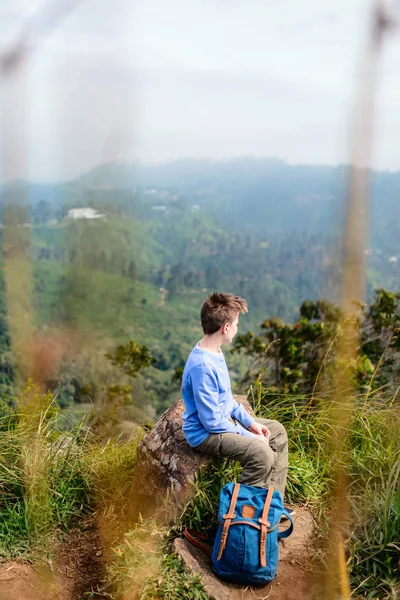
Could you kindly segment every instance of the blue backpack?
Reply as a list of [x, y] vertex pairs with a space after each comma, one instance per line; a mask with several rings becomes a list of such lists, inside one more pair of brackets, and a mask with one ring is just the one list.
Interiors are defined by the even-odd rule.
[[[219, 525], [214, 542], [211, 558], [213, 571], [221, 578], [228, 581], [244, 585], [264, 585], [272, 581], [276, 574], [278, 562], [278, 540], [289, 536], [293, 530], [293, 522], [291, 516], [284, 508], [282, 498], [279, 492], [272, 487], [268, 489], [230, 482], [221, 489], [220, 496], [218, 518]], [[286, 515], [290, 522], [289, 528], [284, 531], [279, 531], [279, 526], [282, 515]], [[189, 534], [185, 531], [185, 536], [197, 546], [203, 546], [192, 537], [195, 532], [189, 530]]]

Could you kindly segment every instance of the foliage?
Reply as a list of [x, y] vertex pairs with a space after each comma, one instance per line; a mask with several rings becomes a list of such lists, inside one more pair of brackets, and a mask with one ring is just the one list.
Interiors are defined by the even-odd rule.
[[82, 447], [77, 444], [79, 429], [67, 435], [58, 433], [53, 427], [57, 414], [57, 407], [51, 395], [42, 395], [33, 384], [29, 383], [13, 410], [7, 404], [2, 411], [0, 445], [0, 494], [1, 498], [0, 511], [0, 551], [7, 556], [19, 555], [30, 548], [37, 550], [47, 542], [52, 533], [54, 526], [68, 528], [75, 517], [84, 513], [89, 507], [89, 489], [88, 474], [84, 466]]
[[300, 308], [300, 319], [293, 324], [286, 324], [279, 318], [267, 319], [261, 325], [261, 334], [257, 336], [250, 332], [236, 337], [233, 352], [244, 352], [253, 358], [253, 364], [245, 380], [262, 382], [269, 391], [269, 398], [283, 393], [292, 394], [314, 394], [318, 386], [319, 390], [323, 388], [330, 389], [330, 382], [334, 377], [337, 343], [349, 323], [349, 319], [356, 319], [361, 333], [360, 356], [351, 367], [360, 389], [366, 389], [369, 393], [385, 384], [394, 392], [400, 375], [399, 346], [400, 305], [399, 301], [400, 293], [393, 294], [384, 290], [377, 290], [370, 307], [364, 307], [361, 320], [355, 315], [343, 320], [338, 308], [323, 299], [315, 302], [305, 301]]
[[365, 320], [362, 332], [362, 342], [361, 351], [366, 356], [378, 367], [374, 376], [374, 388], [381, 387], [387, 385], [394, 389], [399, 380], [400, 330], [400, 292], [392, 293], [384, 289], [377, 289], [372, 302], [365, 310]]
[[385, 404], [370, 398], [360, 409], [355, 411], [350, 440], [351, 445], [349, 465], [352, 484], [350, 499], [354, 523], [348, 542], [349, 560], [354, 587], [360, 587], [367, 598], [395, 598], [396, 576], [398, 572], [400, 556], [400, 442], [398, 434], [400, 423], [400, 412], [392, 400], [388, 398]]
[[[127, 381], [128, 377], [136, 379], [138, 372], [155, 362], [147, 347], [134, 341], [130, 341], [125, 345], [119, 345], [116, 350], [105, 355], [114, 367], [118, 367], [118, 373], [114, 374], [115, 379], [111, 379], [104, 387], [103, 393], [97, 397], [97, 403], [92, 412], [90, 418], [90, 425], [102, 439], [115, 435], [115, 429], [122, 420], [132, 402], [132, 386]], [[121, 381], [119, 374], [121, 370], [124, 376]]]
[[166, 526], [162, 526], [155, 520], [139, 521], [136, 527], [125, 535], [123, 543], [114, 549], [113, 561], [109, 566], [110, 579], [116, 594], [116, 598], [123, 598], [127, 595], [145, 600], [156, 599], [179, 600], [206, 600], [208, 596], [201, 585], [199, 576], [189, 573], [184, 567], [180, 559], [170, 553], [165, 541], [167, 530]]
[[136, 428], [136, 435], [131, 436], [128, 440], [124, 441], [120, 439], [110, 440], [105, 444], [96, 444], [92, 445], [86, 459], [90, 472], [91, 494], [94, 504], [98, 510], [107, 510], [123, 516], [128, 509], [127, 501], [136, 461], [137, 446], [142, 437], [142, 428]]
[[353, 513], [358, 514], [359, 518], [349, 540], [349, 558], [352, 569], [352, 577], [354, 586], [362, 589], [364, 597], [373, 598], [396, 598], [396, 592], [399, 588], [398, 573], [400, 554], [400, 481], [399, 471], [400, 465], [399, 462], [392, 467], [389, 475], [385, 474], [377, 484], [368, 490], [369, 505], [365, 507], [360, 516], [360, 498], [353, 498]]
[[185, 568], [181, 560], [174, 555], [166, 554], [163, 558], [161, 569], [160, 577], [154, 577], [147, 581], [140, 599], [143, 600], [164, 599], [169, 600], [207, 600], [208, 596], [202, 585], [199, 575], [194, 575]]
[[[32, 386], [27, 389], [14, 412], [8, 405], [1, 421], [1, 514], [0, 541], [3, 554], [10, 556], [25, 554], [43, 545], [54, 527], [67, 527], [86, 510], [112, 511], [122, 516], [132, 474], [139, 437], [128, 442], [110, 441], [103, 446], [97, 440], [81, 436], [79, 428], [74, 435], [61, 435], [54, 427], [56, 412], [52, 397], [40, 395]], [[396, 585], [393, 576], [400, 556], [399, 531], [399, 483], [400, 441], [398, 435], [400, 416], [392, 398], [383, 399], [373, 395], [354, 398], [354, 410], [350, 431], [349, 460], [347, 466], [352, 514], [348, 545], [348, 557], [353, 587], [367, 598], [392, 598], [391, 589]], [[285, 425], [288, 433], [290, 449], [289, 479], [287, 489], [287, 502], [308, 504], [321, 524], [330, 499], [331, 459], [327, 451], [331, 421], [330, 406], [320, 399], [318, 411], [305, 407], [304, 398], [286, 395], [265, 405], [262, 385], [251, 389], [250, 399], [261, 416], [277, 419]], [[167, 533], [166, 527], [153, 522], [138, 523], [115, 550], [109, 576], [121, 593], [128, 589], [141, 590], [142, 597], [203, 598], [201, 586], [186, 573], [164, 544]], [[202, 471], [192, 485], [192, 496], [177, 519], [170, 535], [176, 536], [185, 525], [198, 529], [212, 525], [215, 518], [220, 487], [226, 482], [237, 478], [240, 471], [239, 464], [218, 460], [206, 471]]]
[[139, 596], [146, 580], [157, 573], [161, 562], [161, 554], [158, 549], [162, 542], [165, 531], [155, 520], [139, 521], [137, 525], [125, 535], [122, 543], [113, 550], [113, 560], [109, 568], [110, 576], [114, 587], [117, 591], [117, 596], [122, 598], [127, 591], [133, 596]]
[[[17, 185], [5, 186], [3, 204], [14, 202], [2, 215], [10, 227], [26, 225], [23, 238], [31, 241], [38, 327], [66, 324], [96, 338], [92, 363], [81, 351], [65, 363], [59, 380], [49, 382], [63, 407], [90, 400], [115, 406], [128, 399], [135, 419], [143, 420], [162, 412], [177, 396], [180, 370], [199, 332], [198, 308], [205, 295], [215, 289], [234, 291], [249, 300], [250, 313], [243, 321], [244, 330], [253, 328], [269, 313], [259, 336], [248, 332], [242, 339], [242, 352], [229, 357], [237, 380], [253, 358], [249, 378], [258, 408], [286, 423], [290, 440], [290, 475], [287, 494], [290, 502], [306, 502], [321, 514], [328, 503], [331, 473], [326, 437], [331, 429], [326, 401], [340, 326], [336, 307], [319, 300], [323, 283], [337, 280], [339, 243], [331, 227], [333, 209], [339, 217], [346, 173], [344, 168], [291, 167], [279, 161], [242, 159], [223, 163], [189, 161], [164, 167], [142, 168], [139, 176], [132, 174], [129, 166], [107, 165], [75, 182], [55, 186]], [[373, 225], [368, 253], [368, 296], [372, 303], [364, 309], [359, 360], [352, 367], [360, 391], [351, 428], [349, 462], [350, 494], [354, 527], [349, 542], [349, 560], [354, 584], [363, 595], [390, 595], [391, 579], [398, 560], [398, 448], [397, 390], [399, 378], [399, 294], [390, 292], [400, 286], [395, 213], [399, 175], [394, 172], [374, 175]], [[122, 505], [135, 457], [137, 436], [126, 442], [112, 440], [105, 446], [97, 439], [85, 437], [80, 426], [61, 434], [52, 396], [28, 393], [25, 403], [13, 403], [13, 361], [4, 308], [4, 286], [0, 290], [0, 395], [3, 399], [0, 422], [0, 545], [13, 556], [38, 545], [56, 525], [67, 526], [88, 508]], [[186, 524], [197, 526], [213, 517], [221, 481], [237, 476], [238, 465], [217, 464], [194, 483], [194, 499], [188, 504], [175, 530]], [[118, 367], [97, 360], [117, 344], [123, 348], [132, 337], [156, 359], [144, 372], [137, 370], [135, 360], [122, 362], [120, 375], [113, 379]], [[172, 558], [165, 558], [162, 577], [148, 584], [149, 597], [185, 590], [185, 576]], [[107, 214], [104, 220], [77, 222], [65, 219], [70, 207], [91, 206]], [[32, 198], [32, 224], [24, 199]], [[306, 296], [312, 300], [303, 303], [298, 318], [297, 307]]]
[[241, 471], [241, 467], [239, 463], [235, 462], [230, 463], [229, 459], [217, 459], [205, 470], [201, 468], [195, 481], [191, 481], [191, 489], [189, 493], [189, 500], [186, 504], [182, 513], [176, 519], [173, 530], [175, 534], [181, 532], [187, 527], [197, 530], [202, 530], [206, 522], [211, 529], [217, 525], [217, 508], [221, 487], [230, 481], [237, 479]]
[[[35, 283], [36, 307], [40, 328], [57, 323], [96, 333], [124, 346], [131, 337], [139, 344], [146, 345], [156, 360], [145, 376], [138, 374], [136, 389], [142, 397], [133, 399], [137, 406], [150, 406], [159, 415], [177, 394], [169, 388], [174, 369], [182, 367], [198, 333], [198, 308], [205, 295], [215, 289], [236, 291], [249, 301], [250, 312], [242, 322], [244, 330], [255, 328], [266, 314], [291, 322], [295, 320], [297, 307], [305, 297], [319, 298], [324, 280], [330, 282], [338, 273], [334, 257], [339, 255], [339, 243], [320, 222], [327, 224], [331, 216], [327, 206], [339, 203], [343, 190], [344, 169], [293, 168], [275, 161], [263, 161], [241, 160], [226, 163], [171, 165], [160, 170], [139, 169], [151, 190], [143, 188], [134, 180], [138, 171], [119, 165], [99, 166], [99, 176], [113, 182], [114, 187], [86, 186], [82, 181], [91, 180], [92, 173], [78, 181], [58, 186], [11, 186], [5, 190], [8, 202], [15, 201], [17, 213], [23, 199], [32, 198], [32, 224], [26, 231], [30, 238]], [[372, 285], [399, 288], [398, 264], [387, 259], [397, 251], [384, 234], [368, 260], [375, 271], [368, 290], [371, 298]], [[316, 361], [310, 356], [308, 372], [294, 357], [293, 366], [287, 366], [282, 382], [289, 390], [300, 392], [315, 379]], [[54, 389], [64, 407], [81, 400], [84, 387], [71, 371]], [[66, 218], [69, 208], [91, 206], [107, 216], [103, 219], [76, 221]], [[360, 378], [366, 378], [376, 362], [371, 358], [361, 364]], [[379, 190], [386, 200], [392, 197], [393, 190], [379, 179]], [[313, 319], [306, 317], [301, 329], [311, 329], [316, 335]], [[217, 187], [200, 184], [203, 177], [210, 177]], [[298, 182], [294, 189], [287, 179], [288, 172]], [[126, 189], [114, 177], [123, 172]], [[0, 357], [8, 363], [12, 357], [0, 349]], [[25, 216], [17, 219], [18, 225], [30, 218], [25, 206]], [[293, 211], [289, 219], [281, 203]], [[239, 356], [241, 365], [247, 365], [248, 357]], [[395, 205], [391, 199], [388, 204], [389, 214]], [[197, 174], [192, 181], [187, 175], [189, 171]], [[316, 353], [322, 353], [324, 344], [321, 340], [320, 346]], [[311, 353], [316, 346], [312, 343], [308, 349]], [[276, 349], [272, 345], [270, 359]], [[150, 409], [145, 418], [153, 416]], [[153, 210], [161, 205], [165, 210]]]
[[[102, 393], [102, 387], [115, 382], [132, 385], [131, 401], [137, 413], [141, 413], [139, 422], [154, 417], [155, 413], [159, 414], [169, 406], [177, 393], [170, 388], [171, 377], [176, 366], [183, 365], [193, 345], [193, 336], [200, 336], [201, 329], [198, 320], [198, 308], [204, 293], [186, 296], [160, 306], [160, 293], [150, 284], [137, 281], [133, 289], [132, 282], [120, 275], [100, 271], [90, 272], [86, 273], [90, 284], [85, 289], [82, 305], [79, 300], [79, 321], [75, 325], [80, 325], [85, 348], [91, 343], [92, 347], [90, 354], [86, 349], [75, 350], [75, 355], [68, 355], [63, 363], [59, 377], [47, 382], [55, 394], [59, 394], [60, 400], [65, 407], [74, 403], [95, 402]], [[60, 326], [58, 310], [61, 292], [60, 288], [64, 270], [53, 263], [41, 263], [34, 269], [42, 287], [37, 293], [39, 327]], [[121, 371], [117, 376], [117, 366], [111, 379], [110, 362], [101, 359], [107, 353], [113, 352], [117, 345], [125, 346], [132, 337], [139, 346], [146, 346], [156, 361], [144, 371], [139, 371], [135, 379], [130, 381]], [[106, 383], [103, 373], [110, 375], [110, 379]]]
[[136, 458], [137, 443], [140, 439], [140, 430], [127, 441], [116, 440], [105, 445], [97, 438], [84, 431], [81, 424], [68, 431], [61, 432], [57, 426], [59, 422], [58, 407], [51, 394], [42, 394], [31, 381], [25, 389], [14, 408], [7, 404], [2, 406], [0, 424], [0, 553], [7, 557], [38, 554], [49, 549], [56, 530], [67, 530], [80, 518], [94, 511], [113, 511], [122, 516], [126, 507], [126, 497], [131, 481]]
[[2, 273], [0, 273], [0, 398], [8, 397], [11, 400], [14, 394], [14, 359], [11, 348], [11, 343], [6, 316], [5, 302], [4, 283]]
[[[349, 567], [353, 589], [358, 588], [358, 593], [371, 598], [394, 598], [392, 589], [395, 584], [394, 577], [400, 557], [399, 520], [399, 489], [400, 439], [398, 435], [400, 424], [400, 414], [391, 397], [385, 399], [365, 396], [354, 397], [354, 410], [349, 433], [349, 459], [346, 468], [349, 479], [348, 495], [351, 507], [351, 528], [347, 542]], [[332, 413], [329, 402], [320, 398], [317, 411], [305, 406], [305, 399], [285, 394], [281, 399], [274, 399], [265, 404], [263, 385], [250, 389], [250, 399], [259, 416], [280, 421], [286, 426], [289, 442], [289, 471], [285, 501], [289, 504], [307, 505], [313, 512], [321, 532], [325, 525], [331, 498], [332, 474], [332, 461], [330, 437]], [[206, 471], [201, 470], [192, 487], [190, 499], [177, 519], [171, 532], [173, 536], [178, 535], [184, 527], [191, 527], [200, 531], [215, 526], [220, 487], [228, 481], [236, 480], [240, 470], [240, 464], [217, 459]]]
[[124, 345], [119, 345], [114, 352], [106, 354], [106, 357], [110, 359], [111, 363], [116, 366], [120, 367], [125, 374], [131, 377], [135, 377], [140, 370], [155, 363], [155, 359], [151, 355], [148, 348], [144, 345], [141, 345], [134, 341], [131, 341]]
[[[366, 403], [366, 395], [353, 398], [354, 407], [349, 434], [349, 453], [348, 462], [345, 466], [349, 479], [348, 495], [351, 506], [351, 526], [348, 543], [349, 566], [353, 587], [365, 594], [371, 591], [370, 597], [391, 597], [390, 582], [400, 559], [400, 547], [398, 535], [399, 489], [400, 440], [398, 435], [400, 416], [398, 409], [393, 403], [393, 398], [370, 397]], [[331, 416], [330, 405], [325, 401], [320, 402], [318, 411], [301, 408], [296, 409], [296, 398], [292, 398], [292, 406], [286, 401], [277, 406], [274, 402], [268, 406], [269, 418], [275, 418], [285, 424], [288, 432], [290, 451], [289, 480], [287, 502], [305, 502], [314, 506], [321, 518], [330, 504], [331, 474], [331, 442], [330, 438]], [[300, 471], [292, 470], [300, 465]], [[310, 468], [314, 474], [310, 478]]]

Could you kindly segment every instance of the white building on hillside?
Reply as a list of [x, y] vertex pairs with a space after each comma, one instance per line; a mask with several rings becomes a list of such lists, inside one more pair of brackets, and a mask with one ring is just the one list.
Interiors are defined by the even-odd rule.
[[72, 220], [85, 219], [98, 219], [103, 218], [106, 216], [98, 212], [97, 210], [90, 207], [83, 208], [69, 209], [67, 218]]

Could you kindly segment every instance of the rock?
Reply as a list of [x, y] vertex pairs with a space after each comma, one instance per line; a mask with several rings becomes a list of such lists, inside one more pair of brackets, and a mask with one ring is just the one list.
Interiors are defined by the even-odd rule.
[[[130, 499], [131, 517], [135, 520], [140, 512], [143, 517], [151, 514], [162, 499], [166, 497], [167, 493], [172, 493], [178, 503], [184, 498], [188, 488], [189, 480], [194, 478], [200, 468], [208, 465], [211, 459], [202, 455], [191, 448], [185, 440], [182, 429], [182, 416], [184, 409], [183, 403], [180, 399], [162, 415], [153, 428], [140, 443], [138, 448], [137, 461], [132, 484]], [[234, 396], [236, 400], [244, 406], [248, 412], [254, 416], [252, 409], [244, 396]]]
[[174, 552], [180, 556], [186, 567], [196, 574], [200, 575], [202, 583], [209, 597], [215, 600], [233, 600], [231, 590], [233, 586], [221, 581], [211, 572], [210, 559], [206, 556], [198, 549], [185, 540], [180, 538], [174, 540], [173, 546]]

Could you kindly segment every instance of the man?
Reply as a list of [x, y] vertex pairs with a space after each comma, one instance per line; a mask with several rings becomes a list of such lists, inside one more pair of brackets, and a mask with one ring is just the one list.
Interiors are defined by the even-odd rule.
[[288, 443], [285, 429], [279, 422], [251, 417], [242, 406], [235, 401], [232, 395], [229, 374], [221, 346], [225, 343], [231, 343], [238, 330], [239, 314], [248, 312], [246, 301], [242, 298], [233, 294], [213, 293], [203, 302], [200, 315], [204, 336], [193, 349], [185, 366], [182, 382], [182, 395], [185, 407], [183, 418], [183, 431], [188, 444], [204, 454], [231, 458], [240, 462], [244, 468], [239, 479], [240, 483], [267, 488], [273, 486], [284, 498], [288, 461]]

